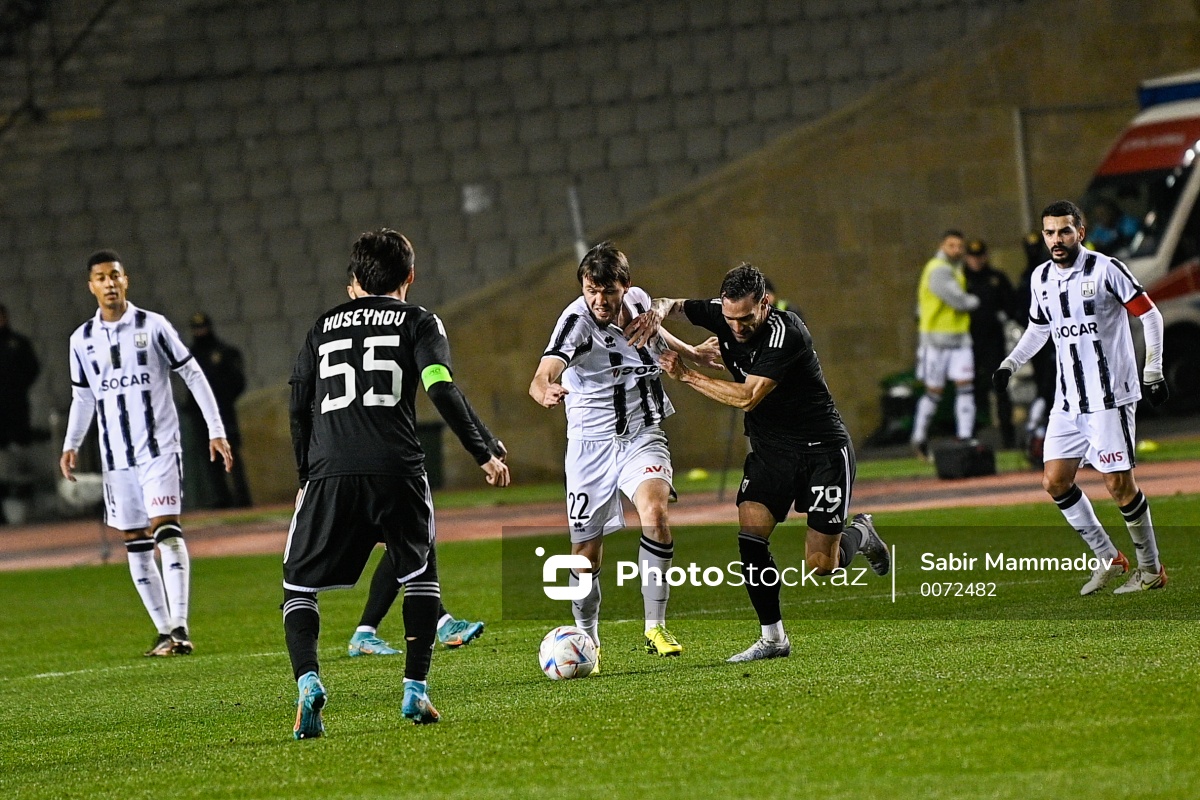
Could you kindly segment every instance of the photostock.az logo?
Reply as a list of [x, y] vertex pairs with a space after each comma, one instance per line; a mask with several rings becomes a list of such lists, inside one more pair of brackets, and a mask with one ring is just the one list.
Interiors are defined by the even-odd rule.
[[[567, 555], [552, 555], [544, 562], [542, 572], [544, 586], [543, 591], [550, 600], [581, 600], [590, 593], [592, 586], [591, 562], [585, 555]], [[569, 570], [577, 576], [578, 581], [576, 585], [561, 586], [553, 585], [557, 582], [558, 572], [564, 569]], [[538, 557], [545, 556], [545, 548], [539, 547], [534, 550]]]

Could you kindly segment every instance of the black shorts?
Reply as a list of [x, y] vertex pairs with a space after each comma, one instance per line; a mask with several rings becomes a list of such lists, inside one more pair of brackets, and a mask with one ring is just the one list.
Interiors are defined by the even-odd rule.
[[799, 453], [758, 446], [746, 457], [743, 479], [736, 500], [738, 505], [747, 501], [759, 503], [767, 507], [777, 522], [784, 522], [793, 504], [796, 511], [807, 514], [807, 526], [818, 532], [831, 535], [839, 533], [846, 526], [851, 493], [856, 473], [856, 465], [853, 447], [848, 444], [838, 450], [822, 453]]
[[431, 492], [426, 475], [408, 477], [369, 475], [342, 476], [313, 480], [305, 485], [291, 524], [284, 556], [284, 587], [291, 590], [312, 592], [351, 587], [356, 584], [376, 543], [384, 542], [401, 584], [421, 574], [426, 568], [434, 547], [435, 533]]

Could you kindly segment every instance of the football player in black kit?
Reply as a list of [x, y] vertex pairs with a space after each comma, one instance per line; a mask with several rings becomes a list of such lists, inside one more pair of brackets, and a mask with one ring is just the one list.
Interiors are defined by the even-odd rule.
[[762, 637], [749, 648], [727, 660], [733, 663], [789, 656], [791, 647], [781, 621], [779, 573], [769, 549], [769, 537], [776, 525], [784, 521], [791, 507], [807, 514], [806, 567], [821, 576], [847, 567], [857, 552], [863, 553], [875, 573], [884, 576], [891, 568], [890, 552], [875, 530], [868, 513], [847, 517], [855, 473], [855, 458], [852, 443], [825, 382], [808, 329], [796, 314], [769, 306], [764, 275], [750, 264], [742, 264], [726, 274], [719, 298], [708, 300], [654, 299], [651, 310], [635, 319], [627, 331], [634, 345], [654, 334], [665, 317], [683, 318], [718, 335], [723, 360], [735, 380], [716, 379], [689, 368], [668, 351], [660, 358], [664, 371], [709, 398], [745, 411], [745, 430], [751, 445], [737, 499], [740, 529], [738, 542], [748, 595], [760, 621]]
[[438, 410], [484, 472], [489, 485], [507, 486], [509, 469], [488, 447], [467, 399], [453, 382], [448, 341], [438, 316], [404, 300], [414, 278], [412, 246], [404, 236], [387, 228], [362, 234], [351, 249], [354, 299], [323, 314], [310, 331], [291, 375], [291, 431], [301, 485], [284, 555], [284, 630], [299, 693], [294, 738], [316, 738], [324, 732], [322, 712], [328, 696], [319, 678], [317, 644], [320, 623], [316, 593], [329, 589], [351, 587], [357, 582], [376, 543], [383, 541], [405, 593], [402, 610], [407, 644], [402, 715], [418, 724], [438, 722], [439, 714], [428, 698], [427, 681], [441, 596], [437, 573], [432, 497], [415, 428], [415, 394], [419, 381]]

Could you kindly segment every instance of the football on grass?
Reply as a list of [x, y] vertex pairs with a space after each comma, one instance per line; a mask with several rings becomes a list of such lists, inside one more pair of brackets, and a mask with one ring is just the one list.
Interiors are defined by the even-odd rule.
[[539, 663], [544, 673], [552, 680], [561, 680], [586, 677], [591, 674], [597, 664], [597, 649], [590, 636], [580, 628], [573, 626], [559, 626], [548, 632], [542, 641], [539, 651]]

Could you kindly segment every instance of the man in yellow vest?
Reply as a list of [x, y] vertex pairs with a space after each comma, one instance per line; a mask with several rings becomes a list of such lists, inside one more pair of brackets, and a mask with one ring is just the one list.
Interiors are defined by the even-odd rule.
[[974, 371], [972, 340], [970, 334], [970, 314], [979, 304], [979, 298], [966, 292], [962, 261], [965, 249], [963, 234], [957, 230], [947, 230], [944, 235], [939, 250], [923, 269], [918, 288], [919, 341], [916, 376], [925, 385], [925, 392], [916, 405], [911, 442], [915, 451], [921, 458], [928, 458], [928, 429], [939, 404], [947, 380], [954, 381], [956, 388], [955, 416], [957, 437], [962, 441], [972, 436], [976, 410], [973, 387]]

